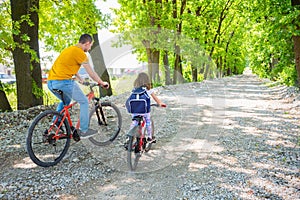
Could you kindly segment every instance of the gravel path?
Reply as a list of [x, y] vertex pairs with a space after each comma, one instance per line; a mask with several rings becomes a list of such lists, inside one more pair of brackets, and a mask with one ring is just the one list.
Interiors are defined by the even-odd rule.
[[[116, 199], [153, 199], [157, 200], [168, 199], [188, 200], [219, 199], [299, 199], [300, 193], [300, 153], [299, 149], [300, 109], [300, 95], [295, 89], [282, 86], [267, 87], [265, 82], [248, 73], [243, 75], [197, 83], [192, 83], [158, 88], [157, 92], [163, 101], [167, 102], [168, 108], [155, 108], [152, 114], [155, 124], [155, 133], [159, 141], [149, 153], [143, 155], [141, 159], [136, 173], [129, 172], [126, 165], [126, 153], [122, 146], [130, 119], [123, 106], [124, 100], [128, 93], [111, 99], [121, 108], [123, 119], [123, 129], [116, 141], [112, 145], [102, 148], [97, 148], [87, 141], [73, 142], [65, 159], [55, 167], [43, 168], [35, 166], [28, 157], [25, 148], [25, 142], [26, 132], [32, 119], [37, 114], [35, 109], [10, 113], [0, 113], [0, 157], [1, 161], [0, 199]], [[46, 108], [39, 108], [40, 111]]]

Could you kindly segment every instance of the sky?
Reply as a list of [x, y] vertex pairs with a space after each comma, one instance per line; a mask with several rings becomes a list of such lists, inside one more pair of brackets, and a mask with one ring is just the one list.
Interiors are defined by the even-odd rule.
[[[108, 27], [108, 29], [103, 29], [98, 32], [100, 45], [103, 52], [105, 62], [108, 68], [124, 68], [122, 67], [130, 68], [134, 68], [138, 67], [142, 65], [137, 61], [136, 56], [131, 53], [131, 47], [124, 47], [117, 50], [107, 47], [111, 42], [112, 41], [116, 39], [116, 35], [110, 32]], [[114, 8], [119, 8], [120, 6], [117, 1], [118, 0], [109, 0], [105, 1], [101, 0], [97, 0], [96, 3], [97, 8], [99, 8], [103, 14], [109, 14], [113, 17], [115, 16], [114, 15], [111, 9]]]

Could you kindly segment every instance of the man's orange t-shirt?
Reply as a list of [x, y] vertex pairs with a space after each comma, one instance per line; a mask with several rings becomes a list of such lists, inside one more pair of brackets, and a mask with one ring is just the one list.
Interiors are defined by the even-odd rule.
[[75, 46], [71, 46], [63, 50], [59, 56], [54, 63], [48, 74], [48, 80], [65, 80], [72, 79], [72, 75], [73, 77], [78, 71], [82, 63], [87, 62], [88, 62], [88, 58], [84, 51], [79, 47]]

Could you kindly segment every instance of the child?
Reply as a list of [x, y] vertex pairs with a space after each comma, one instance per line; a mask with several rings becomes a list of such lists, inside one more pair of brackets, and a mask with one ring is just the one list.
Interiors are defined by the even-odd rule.
[[[152, 88], [151, 90], [151, 85], [149, 77], [146, 73], [142, 72], [143, 73], [139, 73], [138, 76], [134, 82], [134, 88], [136, 88], [145, 87], [147, 92], [148, 96], [151, 96], [157, 104], [161, 107], [166, 107], [166, 104], [161, 101], [155, 94], [153, 90]], [[155, 143], [156, 141], [155, 137], [153, 136], [152, 135], [152, 129], [150, 117], [150, 111], [149, 113], [141, 114], [145, 117], [146, 123], [146, 127], [148, 135], [147, 141], [151, 143]], [[137, 125], [137, 121], [132, 121], [132, 125], [131, 123], [130, 129]], [[131, 116], [133, 117], [136, 115], [134, 114]], [[140, 113], [139, 115], [141, 115]]]

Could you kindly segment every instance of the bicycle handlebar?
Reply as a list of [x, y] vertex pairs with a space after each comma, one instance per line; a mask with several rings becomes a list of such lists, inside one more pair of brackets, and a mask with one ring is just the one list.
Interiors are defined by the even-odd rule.
[[[155, 103], [154, 104], [150, 104], [150, 106], [160, 107], [160, 105]], [[162, 105], [161, 107], [168, 107], [166, 105]]]
[[103, 86], [98, 84], [98, 83], [84, 82], [82, 82], [82, 85], [86, 86], [90, 86], [91, 89], [96, 86], [99, 86], [105, 89], [106, 89], [106, 86], [108, 85]]

